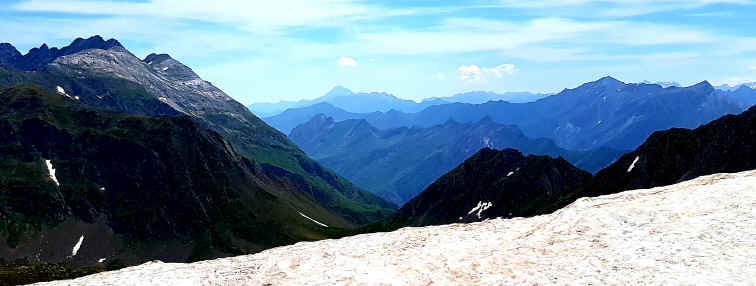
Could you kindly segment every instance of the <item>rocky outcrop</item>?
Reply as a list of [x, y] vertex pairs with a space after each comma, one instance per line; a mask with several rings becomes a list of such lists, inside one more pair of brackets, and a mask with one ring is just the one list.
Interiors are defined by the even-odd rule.
[[150, 263], [117, 271], [97, 274], [73, 280], [39, 284], [44, 285], [361, 285], [562, 285], [702, 284], [707, 285], [756, 283], [753, 248], [756, 243], [756, 171], [742, 173], [711, 175], [668, 187], [630, 191], [601, 197], [581, 199], [567, 207], [552, 214], [529, 218], [495, 219], [477, 223], [402, 229], [394, 232], [367, 234], [336, 240], [302, 243], [268, 250], [258, 254], [186, 264]]
[[109, 49], [115, 47], [122, 47], [120, 43], [115, 39], [111, 39], [106, 41], [100, 36], [94, 36], [87, 39], [77, 38], [69, 45], [60, 49], [54, 47], [50, 48], [45, 44], [37, 48], [33, 48], [26, 54], [22, 56], [20, 53], [11, 51], [12, 59], [7, 61], [3, 61], [4, 56], [2, 50], [11, 50], [7, 47], [11, 44], [3, 44], [6, 46], [0, 48], [0, 64], [10, 66], [22, 70], [37, 70], [42, 69], [55, 60], [60, 57], [73, 54], [90, 49]]

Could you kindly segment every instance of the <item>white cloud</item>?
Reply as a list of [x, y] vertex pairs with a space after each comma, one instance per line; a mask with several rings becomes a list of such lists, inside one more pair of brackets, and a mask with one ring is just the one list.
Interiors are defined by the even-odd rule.
[[357, 62], [354, 58], [342, 56], [337, 60], [337, 64], [341, 67], [355, 67], [357, 66]]
[[512, 75], [516, 71], [514, 64], [504, 64], [491, 68], [482, 68], [478, 66], [473, 64], [474, 65], [460, 66], [457, 70], [459, 79], [464, 82], [484, 82], [491, 78], [501, 78], [506, 75]]
[[749, 71], [756, 72], [756, 64], [749, 66], [748, 69]]

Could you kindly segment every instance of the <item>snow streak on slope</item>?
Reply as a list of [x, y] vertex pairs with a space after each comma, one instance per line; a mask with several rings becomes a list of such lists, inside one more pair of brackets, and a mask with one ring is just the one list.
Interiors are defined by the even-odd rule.
[[52, 179], [55, 184], [59, 186], [60, 185], [58, 180], [57, 180], [55, 168], [53, 166], [51, 162], [51, 160], [45, 160], [45, 162], [48, 172], [50, 179]]
[[302, 243], [272, 249], [253, 255], [219, 259], [189, 264], [169, 264], [156, 262], [48, 285], [351, 285], [554, 285], [631, 285], [638, 284], [661, 285], [694, 285], [753, 284], [756, 280], [756, 170], [735, 174], [711, 175], [668, 187], [631, 191], [601, 197], [581, 199], [567, 207], [552, 214], [529, 218], [499, 219], [476, 223], [401, 229], [395, 232], [367, 234], [335, 240]]

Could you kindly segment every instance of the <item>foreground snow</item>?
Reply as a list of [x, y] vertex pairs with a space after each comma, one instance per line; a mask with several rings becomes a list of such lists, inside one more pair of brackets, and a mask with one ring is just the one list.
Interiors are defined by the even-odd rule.
[[342, 239], [297, 244], [268, 250], [257, 254], [186, 264], [153, 262], [113, 272], [103, 273], [49, 285], [361, 285], [449, 285], [569, 284], [574, 285], [638, 284], [674, 284], [716, 285], [756, 283], [756, 171], [735, 174], [713, 175], [668, 187], [631, 191], [619, 194], [580, 200], [556, 213], [532, 218], [498, 219], [478, 223], [402, 229], [394, 232], [361, 235]]

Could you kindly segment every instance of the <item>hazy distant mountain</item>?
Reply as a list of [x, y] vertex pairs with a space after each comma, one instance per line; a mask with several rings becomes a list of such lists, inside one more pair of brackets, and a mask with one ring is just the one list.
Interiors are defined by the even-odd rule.
[[747, 87], [751, 89], [756, 89], [756, 82], [751, 82], [749, 83], [745, 83], [734, 85], [723, 84], [715, 87], [716, 89], [726, 91], [734, 91], [742, 87]]
[[401, 99], [387, 93], [377, 92], [363, 93], [365, 92], [355, 93], [348, 89], [341, 86], [337, 86], [323, 96], [311, 100], [289, 101], [284, 101], [276, 103], [258, 103], [250, 105], [249, 108], [252, 112], [261, 117], [268, 117], [277, 115], [288, 109], [296, 108], [307, 107], [320, 103], [328, 103], [347, 112], [360, 113], [371, 113], [369, 112], [396, 110], [406, 112], [416, 112], [421, 110], [428, 106], [442, 104], [447, 102], [437, 99], [424, 101], [420, 103], [411, 100]]
[[515, 103], [522, 103], [535, 101], [549, 95], [547, 94], [542, 94], [526, 92], [512, 92], [498, 93], [483, 91], [472, 91], [453, 95], [449, 97], [439, 97], [426, 99], [423, 101], [430, 101], [441, 100], [450, 103], [459, 103], [480, 104], [491, 101], [505, 101]]
[[432, 106], [418, 113], [408, 114], [395, 113], [391, 115], [371, 116], [365, 118], [374, 126], [385, 129], [406, 126], [427, 127], [440, 124], [452, 119], [458, 122], [476, 122], [487, 116], [497, 123], [518, 125], [527, 136], [533, 138], [552, 138], [560, 147], [577, 150], [586, 150], [604, 146], [623, 150], [632, 149], [640, 145], [652, 132], [675, 127], [692, 128], [727, 114], [736, 114], [745, 109], [739, 104], [718, 92], [706, 81], [686, 88], [672, 87], [665, 88], [655, 84], [627, 84], [610, 77], [606, 77], [597, 81], [584, 84], [574, 89], [567, 89], [557, 94], [529, 103], [512, 103], [497, 101], [477, 105], [456, 103]]
[[756, 83], [753, 88], [745, 85], [741, 85], [737, 88], [733, 90], [723, 90], [719, 92], [731, 99], [740, 104], [745, 108], [747, 108], [756, 105]]
[[310, 121], [295, 128], [290, 135], [291, 140], [318, 162], [344, 176], [359, 186], [399, 205], [414, 197], [436, 179], [482, 148], [516, 148], [527, 154], [538, 154], [564, 157], [578, 166], [589, 171], [596, 171], [612, 163], [623, 152], [607, 149], [601, 149], [588, 152], [576, 152], [559, 148], [552, 140], [527, 138], [516, 126], [498, 124], [486, 118], [474, 123], [459, 123], [452, 121], [426, 128], [401, 128], [382, 130], [373, 127], [365, 120], [359, 119], [347, 120], [338, 122], [321, 114], [316, 116]]

